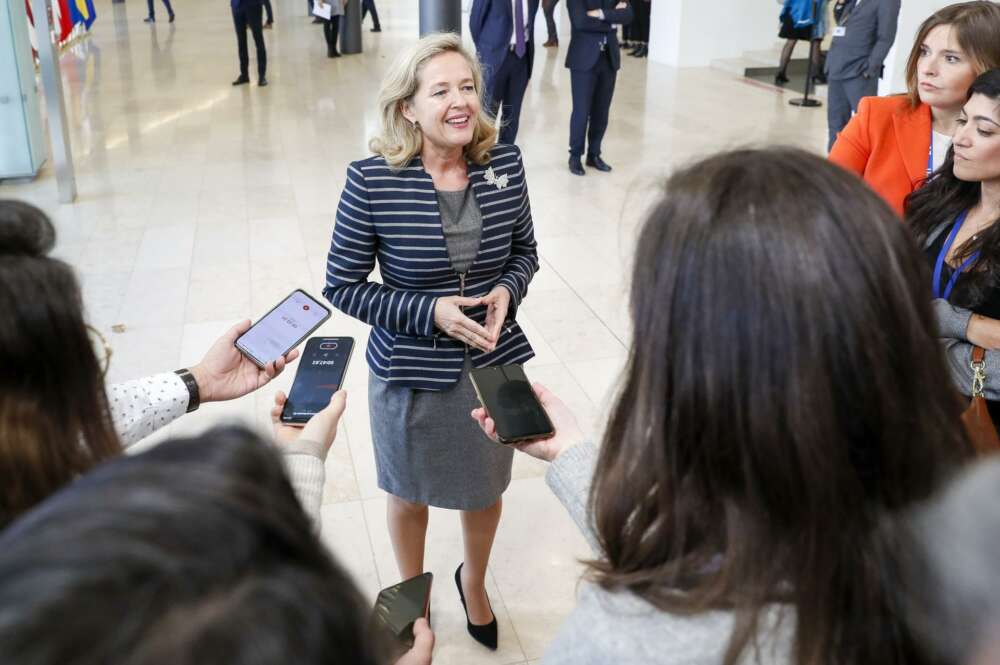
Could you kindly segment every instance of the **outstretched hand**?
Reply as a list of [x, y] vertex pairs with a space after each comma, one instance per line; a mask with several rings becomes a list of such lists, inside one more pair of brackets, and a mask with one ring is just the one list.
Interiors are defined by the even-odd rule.
[[298, 350], [292, 350], [287, 355], [260, 368], [240, 352], [235, 345], [236, 340], [251, 327], [251, 320], [244, 320], [232, 327], [213, 344], [200, 362], [189, 369], [198, 384], [201, 402], [222, 401], [238, 398], [248, 394], [264, 386], [281, 373], [287, 364], [295, 360], [299, 355]]
[[[553, 425], [555, 433], [551, 438], [527, 442], [512, 444], [518, 450], [543, 461], [552, 462], [566, 449], [583, 441], [584, 434], [575, 417], [566, 405], [557, 397], [540, 383], [533, 383], [532, 387]], [[495, 422], [483, 407], [472, 410], [471, 417], [478, 423], [485, 434], [497, 442]]]

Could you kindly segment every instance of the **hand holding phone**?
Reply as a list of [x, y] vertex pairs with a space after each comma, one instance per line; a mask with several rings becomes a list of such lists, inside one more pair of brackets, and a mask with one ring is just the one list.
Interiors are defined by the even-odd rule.
[[523, 370], [520, 365], [504, 365], [474, 369], [470, 370], [470, 378], [480, 401], [495, 423], [497, 442], [508, 444], [552, 437], [555, 431], [544, 409], [533, 391]]
[[308, 421], [304, 426], [287, 425], [281, 422], [280, 417], [286, 402], [286, 395], [280, 391], [275, 394], [274, 405], [271, 410], [271, 418], [275, 438], [279, 445], [290, 443], [299, 439], [321, 443], [324, 459], [335, 439], [340, 419], [345, 411], [347, 395], [346, 391], [340, 390], [332, 395], [327, 405]]
[[236, 348], [260, 368], [285, 356], [330, 317], [331, 310], [301, 289], [297, 289], [250, 327], [246, 332], [239, 336], [235, 343]]
[[[532, 388], [553, 425], [554, 435], [548, 438], [511, 444], [518, 450], [543, 461], [552, 462], [565, 450], [583, 441], [585, 435], [572, 412], [559, 398], [541, 384], [535, 383]], [[488, 437], [497, 441], [496, 423], [482, 406], [473, 410], [471, 415]]]
[[306, 423], [329, 402], [331, 395], [340, 389], [344, 382], [354, 346], [353, 337], [314, 337], [308, 340], [286, 403], [280, 417], [283, 423], [300, 425]]
[[[433, 579], [433, 573], [424, 573], [382, 590], [377, 598], [371, 619], [373, 630], [390, 644], [397, 656], [417, 646], [418, 633], [414, 631], [417, 620], [422, 618], [426, 619], [429, 610], [430, 596]], [[426, 645], [427, 639], [426, 633], [420, 643]]]

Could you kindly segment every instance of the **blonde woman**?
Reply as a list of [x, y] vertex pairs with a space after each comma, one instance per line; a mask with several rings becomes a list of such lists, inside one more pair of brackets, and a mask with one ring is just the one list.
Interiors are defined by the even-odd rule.
[[[334, 227], [324, 294], [335, 307], [373, 326], [367, 350], [370, 415], [379, 486], [388, 493], [388, 528], [402, 579], [424, 572], [424, 548], [429, 505], [461, 511], [465, 556], [454, 575], [467, 616], [469, 633], [489, 649], [497, 648], [497, 624], [485, 590], [485, 574], [501, 511], [501, 497], [511, 478], [512, 450], [487, 439], [467, 415], [478, 403], [468, 375], [470, 368], [524, 362], [534, 355], [514, 316], [539, 265], [521, 152], [514, 146], [496, 145], [496, 128], [482, 105], [483, 82], [478, 63], [452, 33], [425, 36], [399, 57], [385, 77], [379, 97], [381, 131], [369, 144], [375, 156], [350, 164]], [[382, 283], [368, 281], [378, 258]]]

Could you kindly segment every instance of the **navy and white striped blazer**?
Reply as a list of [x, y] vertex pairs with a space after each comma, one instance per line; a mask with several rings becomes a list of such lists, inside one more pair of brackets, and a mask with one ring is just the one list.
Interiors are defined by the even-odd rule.
[[[371, 372], [395, 385], [428, 390], [444, 390], [459, 381], [467, 347], [435, 329], [433, 313], [437, 297], [460, 295], [482, 297], [501, 284], [511, 292], [511, 304], [495, 350], [488, 353], [469, 347], [470, 363], [475, 367], [524, 362], [535, 354], [514, 318], [517, 307], [527, 293], [528, 285], [539, 265], [521, 151], [513, 145], [496, 145], [491, 151], [491, 160], [487, 167], [469, 163], [468, 178], [483, 218], [482, 240], [475, 260], [465, 275], [464, 284], [451, 265], [434, 184], [418, 156], [400, 170], [392, 171], [380, 155], [350, 164], [338, 209], [328, 261], [324, 296], [338, 309], [373, 326], [366, 355]], [[465, 315], [485, 326], [486, 306], [467, 307]], [[367, 280], [378, 259], [383, 284]]]

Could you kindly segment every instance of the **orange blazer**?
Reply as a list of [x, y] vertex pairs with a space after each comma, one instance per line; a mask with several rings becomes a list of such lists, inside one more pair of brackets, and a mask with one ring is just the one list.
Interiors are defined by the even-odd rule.
[[857, 112], [838, 137], [829, 155], [830, 160], [843, 168], [859, 175], [876, 193], [880, 194], [902, 218], [905, 197], [922, 185], [925, 179], [931, 142], [932, 120], [930, 107], [924, 103], [912, 110], [905, 95], [885, 97], [868, 97], [861, 100]]

